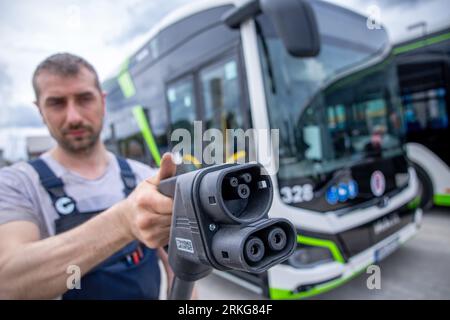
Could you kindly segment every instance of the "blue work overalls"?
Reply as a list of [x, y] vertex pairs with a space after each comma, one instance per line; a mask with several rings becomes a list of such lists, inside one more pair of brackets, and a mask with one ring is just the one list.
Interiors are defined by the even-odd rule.
[[[104, 261], [81, 278], [81, 289], [70, 289], [61, 297], [66, 300], [95, 299], [158, 299], [160, 283], [160, 274], [156, 252], [137, 241], [133, 241]], [[42, 185], [48, 193], [59, 218], [55, 220], [55, 233], [59, 234], [69, 230], [85, 222], [97, 214], [107, 209], [91, 212], [79, 212], [75, 201], [65, 193], [63, 181], [58, 178], [42, 159], [36, 159], [29, 162], [39, 175], [40, 181]], [[124, 195], [128, 196], [136, 186], [136, 178], [127, 161], [121, 157], [117, 157], [121, 176], [124, 186]]]

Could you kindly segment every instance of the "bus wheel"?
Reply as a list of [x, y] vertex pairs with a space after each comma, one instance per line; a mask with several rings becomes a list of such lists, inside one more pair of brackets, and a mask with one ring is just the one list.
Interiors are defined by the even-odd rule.
[[417, 174], [419, 183], [419, 194], [421, 197], [420, 207], [423, 209], [430, 209], [433, 205], [433, 193], [434, 195], [433, 186], [431, 180], [428, 175], [423, 168], [419, 165], [413, 162], [413, 166]]

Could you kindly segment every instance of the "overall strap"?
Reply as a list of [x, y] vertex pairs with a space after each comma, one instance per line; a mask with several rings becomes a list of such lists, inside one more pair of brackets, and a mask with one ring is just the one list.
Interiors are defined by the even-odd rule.
[[124, 185], [123, 193], [124, 191], [125, 196], [128, 196], [135, 188], [137, 184], [136, 179], [136, 177], [131, 168], [127, 160], [119, 156], [116, 156], [119, 166], [120, 170], [120, 174]]
[[75, 201], [65, 193], [63, 181], [59, 178], [54, 173], [45, 162], [43, 159], [38, 158], [28, 162], [34, 169], [38, 173], [41, 185], [42, 185], [49, 195], [52, 201], [52, 203], [56, 211], [60, 215], [66, 215], [78, 212]]

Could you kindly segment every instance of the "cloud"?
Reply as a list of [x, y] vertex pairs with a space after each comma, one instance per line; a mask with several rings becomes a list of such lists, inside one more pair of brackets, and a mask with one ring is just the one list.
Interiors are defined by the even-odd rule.
[[5, 65], [0, 63], [0, 101], [6, 101], [6, 97], [11, 94], [10, 93], [12, 85], [12, 79], [8, 72], [7, 73], [7, 69]]
[[192, 1], [193, 0], [181, 0], [159, 1], [140, 1], [138, 0], [137, 3], [128, 6], [127, 11], [128, 16], [132, 18], [133, 23], [128, 24], [126, 28], [118, 35], [113, 38], [109, 43], [115, 45], [121, 45], [142, 34], [146, 34], [154, 25], [176, 7], [183, 5]]
[[380, 10], [380, 21], [386, 28], [393, 43], [397, 43], [415, 37], [420, 36], [422, 32], [420, 29], [416, 30], [408, 31], [408, 26], [416, 23], [422, 21], [426, 22], [427, 26], [427, 32], [432, 32], [450, 26], [448, 10], [448, 0], [364, 0], [325, 0], [339, 5], [355, 11], [364, 15], [369, 15], [371, 6], [376, 5]]
[[[386, 9], [390, 9], [396, 7], [403, 7], [412, 8], [419, 5], [425, 1], [421, 0], [398, 0], [394, 1], [390, 0], [377, 0], [378, 4], [382, 7]], [[362, 5], [368, 2], [363, 0], [359, 0], [360, 4]], [[427, 0], [428, 4], [429, 3], [434, 0]]]
[[145, 40], [139, 37], [147, 31], [167, 13], [181, 4], [189, 2], [189, 0], [152, 1], [144, 0], [98, 0], [94, 1], [72, 0], [63, 1], [43, 0], [38, 1], [26, 0], [10, 1], [0, 0], [0, 45], [2, 49], [0, 53], [0, 63], [7, 65], [13, 76], [13, 88], [12, 99], [16, 102], [27, 103], [33, 100], [33, 94], [30, 82], [31, 76], [37, 64], [49, 55], [58, 52], [71, 52], [82, 56], [92, 63], [98, 71], [101, 78], [104, 79], [111, 75], [123, 61], [143, 44]]
[[0, 124], [0, 128], [10, 128], [27, 127], [31, 128], [36, 127], [41, 127], [44, 125], [36, 106], [26, 105], [17, 105], [13, 106], [8, 106], [3, 109], [1, 113]]
[[13, 83], [13, 78], [9, 73], [7, 67], [0, 63], [0, 128], [23, 127], [37, 127], [44, 126], [38, 112], [35, 106], [23, 104], [15, 105], [11, 102]]

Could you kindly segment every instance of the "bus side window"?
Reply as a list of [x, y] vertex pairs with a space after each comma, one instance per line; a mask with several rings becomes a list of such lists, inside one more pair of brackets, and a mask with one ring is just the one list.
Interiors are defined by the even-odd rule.
[[[181, 146], [181, 151], [177, 147], [175, 151], [179, 153], [183, 160], [183, 165], [177, 168], [177, 173], [179, 174], [197, 169], [201, 166], [201, 154], [196, 154], [194, 146], [195, 141], [194, 134], [194, 121], [197, 120], [197, 107], [195, 98], [193, 77], [189, 76], [168, 85], [166, 91], [166, 97], [168, 102], [170, 123], [169, 142], [170, 147], [173, 148], [177, 146]], [[185, 139], [190, 139], [191, 140], [186, 143]], [[177, 134], [173, 135], [175, 130], [177, 130]], [[182, 130], [185, 132], [180, 132], [177, 128]]]
[[204, 129], [216, 128], [220, 130], [224, 138], [224, 160], [230, 159], [230, 157], [237, 157], [239, 152], [238, 147], [234, 141], [229, 141], [226, 136], [226, 129], [241, 129], [245, 130], [248, 126], [245, 122], [245, 118], [246, 106], [243, 105], [242, 93], [238, 68], [238, 64], [235, 58], [230, 58], [200, 71], [201, 92], [203, 103], [203, 111]]
[[241, 92], [239, 82], [237, 65], [236, 61], [232, 59], [203, 70], [200, 75], [204, 105], [204, 115], [208, 128], [216, 128], [220, 129], [233, 128], [243, 128], [243, 115], [241, 103]]
[[172, 131], [180, 128], [188, 130], [193, 135], [193, 122], [196, 118], [196, 105], [194, 91], [193, 80], [189, 78], [180, 80], [168, 86], [166, 93], [169, 106], [170, 122]]

